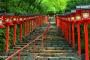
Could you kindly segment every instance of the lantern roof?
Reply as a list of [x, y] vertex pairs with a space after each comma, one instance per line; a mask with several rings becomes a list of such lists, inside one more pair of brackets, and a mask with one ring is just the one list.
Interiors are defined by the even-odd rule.
[[90, 5], [78, 5], [80, 6], [76, 6], [76, 9], [90, 9]]
[[76, 13], [76, 10], [71, 10], [71, 13]]

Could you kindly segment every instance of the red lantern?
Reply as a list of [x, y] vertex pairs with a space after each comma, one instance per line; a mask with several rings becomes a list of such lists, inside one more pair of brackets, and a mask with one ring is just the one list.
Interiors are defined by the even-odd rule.
[[18, 20], [17, 16], [13, 16], [12, 21], [13, 19], [13, 24], [18, 24]]
[[13, 24], [12, 16], [7, 16], [5, 21], [5, 25], [12, 26], [10, 25], [14, 25]]
[[82, 5], [84, 6], [79, 6], [75, 7], [77, 8], [77, 14], [79, 11], [79, 14], [81, 14], [82, 21], [84, 19], [89, 19], [90, 17], [90, 5]]
[[24, 17], [18, 17], [18, 21], [20, 25], [21, 24], [24, 22]]
[[76, 19], [75, 20], [76, 16], [76, 10], [71, 10], [70, 19], [71, 21], [75, 21]]
[[4, 24], [4, 20], [5, 20], [2, 15], [1, 17], [0, 15], [0, 29], [5, 27]]
[[82, 19], [81, 12], [80, 8], [79, 10], [78, 8], [76, 11], [76, 20], [79, 21]]

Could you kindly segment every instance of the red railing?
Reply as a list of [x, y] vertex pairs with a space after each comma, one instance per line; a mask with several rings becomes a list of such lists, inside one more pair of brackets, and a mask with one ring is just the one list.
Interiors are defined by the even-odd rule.
[[[28, 48], [31, 44], [34, 43], [34, 48], [36, 48], [36, 41], [41, 37], [42, 37], [41, 47], [43, 48], [44, 47], [44, 44], [43, 44], [44, 43], [44, 40], [46, 38], [46, 33], [47, 33], [50, 27], [50, 22], [48, 20], [49, 23], [45, 29], [45, 31], [42, 33], [43, 34], [38, 36], [34, 40], [32, 40], [21, 48], [18, 48], [18, 50], [14, 52], [14, 53], [7, 57], [5, 60], [12, 60], [12, 58], [14, 58], [15, 56], [18, 55], [18, 59], [17, 60], [21, 60], [20, 56], [21, 57], [21, 53], [24, 49]], [[37, 28], [37, 26], [40, 26], [43, 25], [44, 22], [43, 21], [44, 20], [44, 17], [42, 17], [42, 19], [40, 19], [40, 17], [38, 17], [40, 21], [39, 22], [36, 22], [37, 24], [40, 24], [38, 25], [34, 28], [34, 25], [32, 25], [33, 26], [33, 29]], [[27, 28], [27, 25], [26, 28]], [[43, 19], [43, 20], [42, 19]], [[41, 20], [42, 20], [42, 21]], [[32, 23], [31, 23], [32, 24]], [[27, 34], [26, 35], [27, 35]]]
[[[75, 43], [76, 39], [75, 38], [75, 33], [77, 33], [78, 40], [77, 38], [78, 42], [77, 45], [78, 43], [78, 52], [77, 52], [79, 57], [81, 57], [81, 33], [80, 35], [81, 31], [80, 33], [81, 29], [80, 26], [81, 24], [84, 25], [84, 36], [85, 40], [84, 38], [85, 42], [84, 45], [85, 43], [85, 49], [84, 47], [85, 51], [85, 60], [89, 60], [89, 44], [88, 31], [88, 26], [90, 23], [90, 19], [74, 20], [71, 20], [65, 19], [60, 16], [56, 16], [56, 21], [57, 27], [61, 29], [64, 34], [66, 40], [70, 45], [70, 47], [71, 45], [74, 50], [75, 48], [76, 41]], [[75, 32], [75, 25], [77, 29], [77, 32]]]

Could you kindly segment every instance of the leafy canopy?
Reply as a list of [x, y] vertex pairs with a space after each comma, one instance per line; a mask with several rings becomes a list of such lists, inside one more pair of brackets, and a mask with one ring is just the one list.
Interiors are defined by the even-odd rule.
[[62, 11], [66, 8], [68, 0], [7, 0], [7, 11], [11, 13], [22, 13], [20, 14], [29, 13], [48, 13], [50, 11], [54, 13], [61, 11]]

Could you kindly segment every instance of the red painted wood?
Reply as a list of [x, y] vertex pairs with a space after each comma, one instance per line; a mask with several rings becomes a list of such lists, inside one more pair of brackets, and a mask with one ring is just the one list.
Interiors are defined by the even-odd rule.
[[45, 16], [45, 22], [48, 23], [48, 16]]
[[69, 43], [71, 46], [71, 27], [69, 22]]
[[22, 42], [22, 24], [20, 24], [20, 42]]
[[74, 29], [74, 23], [72, 23], [72, 46], [73, 50], [75, 46], [75, 40]]
[[69, 26], [67, 22], [66, 33], [67, 33], [66, 38], [69, 43], [68, 39], [69, 35]]
[[9, 44], [8, 46], [9, 42], [9, 26], [7, 24], [6, 29], [6, 49], [5, 49], [7, 53], [9, 50]]
[[65, 33], [64, 31], [65, 35], [65, 39], [67, 40], [67, 27], [66, 23], [64, 29]]
[[29, 24], [29, 20], [28, 23], [28, 36], [29, 34], [29, 28], [30, 30]]
[[89, 60], [89, 44], [88, 41], [89, 43], [88, 38], [88, 23], [84, 23], [84, 28], [85, 40], [85, 60]]
[[14, 24], [14, 40], [13, 43], [15, 47], [16, 44], [16, 24]]
[[4, 25], [0, 25], [0, 29], [5, 28], [5, 26]]
[[26, 21], [24, 24], [24, 34], [26, 38]]
[[32, 32], [33, 30], [33, 19], [32, 21]]
[[32, 31], [32, 19], [31, 22], [31, 26], [30, 24], [31, 28], [31, 33]]
[[28, 20], [26, 23], [26, 36], [28, 36]]
[[80, 24], [77, 24], [77, 28], [78, 38], [78, 55], [81, 56], [81, 43], [80, 32]]
[[57, 27], [59, 27], [60, 21], [58, 16], [57, 15], [56, 22]]

